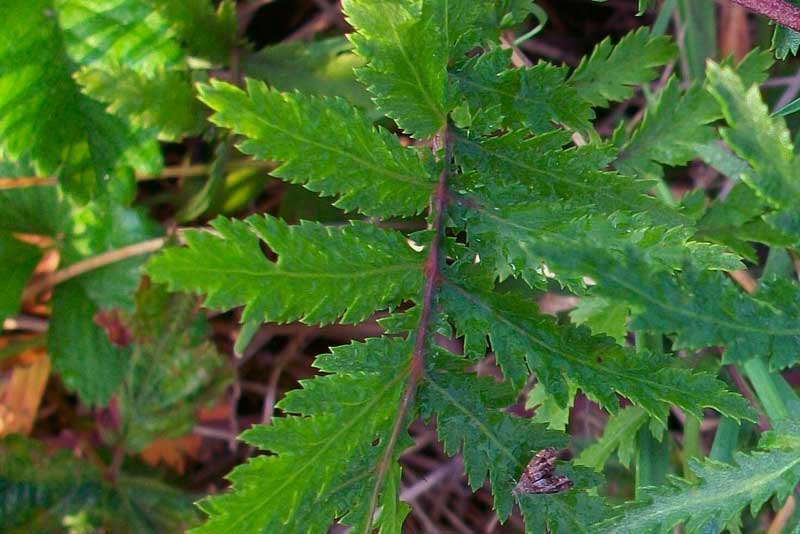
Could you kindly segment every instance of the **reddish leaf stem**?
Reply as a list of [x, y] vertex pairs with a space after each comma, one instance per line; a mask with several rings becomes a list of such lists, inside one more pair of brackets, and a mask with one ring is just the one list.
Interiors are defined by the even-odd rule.
[[433, 216], [432, 228], [433, 234], [424, 269], [425, 281], [420, 316], [415, 335], [414, 349], [410, 366], [408, 382], [402, 396], [393, 428], [378, 467], [368, 510], [365, 534], [372, 532], [372, 523], [377, 506], [381, 488], [390, 464], [395, 446], [412, 403], [417, 386], [424, 373], [426, 339], [428, 332], [435, 294], [440, 281], [440, 265], [442, 253], [441, 246], [444, 235], [444, 227], [445, 213], [449, 197], [448, 192], [448, 182], [451, 170], [452, 144], [448, 128], [446, 125], [441, 134], [444, 146], [443, 166], [439, 177], [437, 186], [432, 196], [430, 209]]
[[753, 12], [764, 16], [783, 26], [790, 28], [796, 31], [800, 32], [800, 6], [796, 6], [784, 0], [730, 0], [733, 2], [740, 5]]

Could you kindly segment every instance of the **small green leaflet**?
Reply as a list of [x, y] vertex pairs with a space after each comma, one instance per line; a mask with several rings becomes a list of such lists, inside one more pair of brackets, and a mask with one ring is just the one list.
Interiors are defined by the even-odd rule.
[[634, 88], [645, 84], [656, 78], [658, 69], [677, 56], [677, 48], [668, 37], [650, 37], [648, 28], [643, 27], [626, 35], [614, 46], [608, 37], [597, 45], [590, 56], [585, 57], [569, 78], [569, 84], [576, 89], [581, 97], [594, 106], [605, 107], [611, 102], [621, 102], [633, 96]]
[[[240, 150], [261, 159], [272, 159], [283, 162], [272, 174], [327, 196], [339, 195], [336, 205], [348, 211], [357, 210], [365, 214], [386, 217], [419, 213], [425, 208], [436, 181], [414, 151], [403, 147], [387, 131], [376, 129], [360, 111], [342, 99], [306, 96], [299, 93], [283, 93], [269, 89], [263, 82], [248, 80], [246, 93], [232, 85], [215, 80], [208, 86], [199, 86], [201, 100], [217, 111], [211, 118], [212, 122], [231, 129], [249, 138], [239, 145]], [[335, 136], [329, 135], [335, 129], [342, 129], [342, 134]], [[307, 153], [315, 153], [315, 158], [309, 158]]]
[[[245, 222], [223, 218], [216, 219], [212, 225], [216, 232], [190, 230], [183, 235], [188, 247], [168, 249], [150, 263], [148, 270], [154, 280], [168, 284], [172, 288], [204, 293], [206, 306], [220, 310], [245, 305], [242, 321], [283, 322], [302, 320], [310, 324], [325, 324], [337, 321], [357, 323], [377, 310], [394, 307], [404, 300], [416, 299], [421, 288], [423, 256], [412, 249], [402, 234], [359, 222], [339, 227], [330, 227], [306, 221], [296, 226], [290, 226], [278, 219], [266, 215], [251, 217]], [[277, 263], [268, 262], [258, 242], [263, 241], [278, 257]]]

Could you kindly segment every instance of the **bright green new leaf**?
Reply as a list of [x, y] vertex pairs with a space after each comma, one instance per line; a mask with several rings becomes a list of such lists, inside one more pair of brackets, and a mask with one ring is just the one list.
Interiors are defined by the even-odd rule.
[[170, 38], [167, 23], [143, 0], [52, 0], [55, 14], [63, 36], [67, 52], [75, 65], [98, 67], [113, 65], [122, 65], [143, 72], [150, 72], [159, 67], [176, 64], [182, 60], [183, 54], [176, 42]]
[[618, 343], [624, 346], [627, 333], [627, 321], [629, 314], [628, 306], [624, 303], [614, 302], [604, 298], [589, 295], [581, 298], [575, 309], [570, 312], [570, 317], [574, 323], [588, 326], [594, 335], [604, 334], [613, 338]]
[[740, 177], [776, 207], [780, 207], [785, 203], [792, 204], [800, 198], [800, 183], [796, 178], [796, 171], [794, 151], [790, 133], [783, 118], [771, 117], [756, 85], [747, 90], [733, 70], [712, 64], [709, 67], [709, 88], [719, 103], [729, 128], [722, 128], [721, 133], [728, 146], [740, 157], [747, 161], [752, 169], [753, 173], [743, 173]]
[[634, 455], [637, 435], [639, 430], [649, 419], [646, 411], [637, 406], [630, 406], [611, 416], [605, 426], [602, 437], [598, 441], [581, 452], [574, 463], [582, 465], [601, 471], [611, 455], [616, 450], [620, 463], [629, 468]]
[[[302, 320], [310, 324], [335, 322], [339, 317], [342, 322], [359, 322], [376, 310], [391, 308], [408, 299], [416, 299], [421, 288], [423, 256], [412, 249], [402, 234], [363, 223], [332, 227], [305, 221], [294, 227], [268, 215], [251, 217], [245, 222], [218, 218], [212, 224], [216, 232], [188, 231], [184, 235], [188, 248], [170, 248], [151, 262], [148, 273], [157, 281], [167, 283], [173, 289], [188, 290], [206, 294], [205, 304], [211, 308], [224, 309], [245, 305], [242, 321], [283, 322]], [[277, 263], [270, 262], [259, 247], [262, 240], [278, 257]]]
[[747, 161], [753, 171], [741, 174], [741, 178], [777, 211], [765, 216], [765, 220], [776, 229], [796, 239], [800, 239], [800, 210], [796, 207], [800, 197], [800, 186], [796, 174], [798, 160], [795, 155], [789, 131], [782, 117], [771, 116], [755, 85], [747, 91], [740, 78], [730, 69], [711, 64], [709, 68], [709, 89], [719, 102], [726, 120], [730, 127], [721, 129], [722, 138], [737, 155]]
[[187, 136], [195, 135], [201, 132], [205, 124], [204, 107], [196, 98], [188, 71], [160, 68], [154, 74], [145, 74], [131, 68], [116, 65], [102, 68], [84, 68], [74, 76], [82, 86], [84, 93], [106, 104], [108, 113], [128, 120], [134, 127], [152, 131], [161, 139], [167, 141], [176, 141]]
[[663, 66], [675, 57], [677, 50], [674, 44], [667, 37], [650, 37], [648, 28], [643, 27], [626, 35], [614, 46], [608, 37], [597, 45], [590, 56], [585, 57], [569, 78], [569, 84], [577, 90], [579, 95], [593, 106], [605, 107], [611, 102], [620, 102], [632, 97], [634, 89], [651, 81], [657, 76], [657, 68]]
[[[68, 34], [59, 24], [57, 5], [51, 0], [5, 0], [0, 9], [16, 22], [0, 27], [0, 64], [4, 65], [0, 77], [0, 144], [12, 158], [29, 158], [40, 175], [58, 175], [65, 190], [85, 199], [100, 190], [108, 176], [117, 174], [118, 170], [132, 167], [149, 172], [157, 172], [160, 161], [156, 144], [141, 143], [124, 122], [105, 113], [101, 104], [81, 94], [78, 85], [71, 77], [76, 65], [67, 51], [69, 43], [77, 43], [73, 34]], [[92, 54], [103, 54], [102, 47], [83, 52], [80, 59], [90, 61], [96, 59]], [[92, 32], [95, 27], [88, 18], [86, 24], [69, 30]], [[91, 32], [80, 41], [91, 42]], [[95, 47], [101, 47], [103, 42], [96, 42]], [[67, 7], [78, 9], [77, 3]]]
[[200, 86], [201, 99], [216, 111], [210, 120], [248, 138], [238, 146], [243, 152], [261, 159], [279, 160], [282, 164], [272, 173], [288, 181], [302, 184], [309, 189], [327, 196], [339, 195], [336, 205], [348, 211], [357, 210], [365, 214], [386, 217], [419, 213], [426, 207], [435, 181], [413, 150], [405, 149], [386, 131], [377, 129], [356, 109], [342, 99], [312, 97], [295, 93], [289, 94], [271, 90], [262, 82], [248, 80], [247, 93], [229, 84], [213, 80], [210, 86]]

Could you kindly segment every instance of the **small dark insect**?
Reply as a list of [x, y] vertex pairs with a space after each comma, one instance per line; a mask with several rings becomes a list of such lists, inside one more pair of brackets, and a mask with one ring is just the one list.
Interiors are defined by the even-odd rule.
[[512, 491], [515, 494], [549, 494], [566, 492], [573, 486], [573, 482], [564, 476], [554, 474], [555, 463], [559, 453], [555, 448], [548, 448], [540, 451], [533, 457], [524, 470], [518, 483]]

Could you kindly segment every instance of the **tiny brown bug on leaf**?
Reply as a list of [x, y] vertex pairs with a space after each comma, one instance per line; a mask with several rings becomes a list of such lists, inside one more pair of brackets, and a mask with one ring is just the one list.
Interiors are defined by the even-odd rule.
[[548, 448], [540, 451], [533, 457], [524, 470], [518, 483], [512, 491], [515, 495], [524, 494], [549, 494], [565, 492], [572, 488], [573, 482], [566, 477], [554, 474], [555, 463], [559, 453], [555, 448]]

